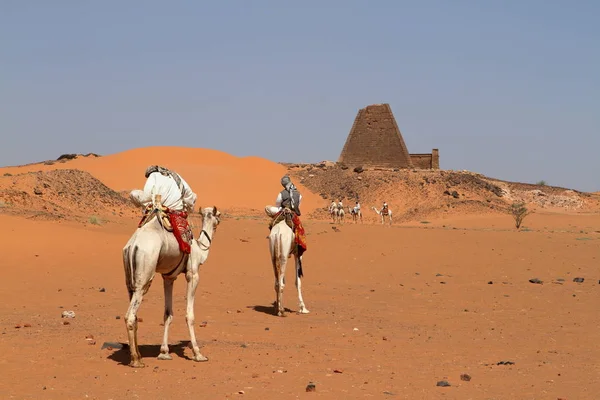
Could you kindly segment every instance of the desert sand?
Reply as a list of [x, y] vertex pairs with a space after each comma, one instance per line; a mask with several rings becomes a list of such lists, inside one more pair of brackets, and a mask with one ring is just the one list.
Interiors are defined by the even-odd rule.
[[[80, 157], [69, 161], [0, 168], [0, 222], [2, 229], [2, 253], [0, 363], [0, 399], [112, 399], [223, 398], [278, 399], [303, 398], [350, 399], [596, 399], [600, 390], [600, 269], [600, 211], [596, 194], [563, 194], [563, 189], [535, 188], [529, 206], [534, 210], [519, 231], [500, 205], [507, 199], [467, 183], [457, 183], [458, 199], [443, 193], [446, 183], [435, 182], [422, 185], [420, 171], [401, 181], [366, 171], [353, 187], [336, 184], [322, 169], [289, 168], [305, 198], [302, 208], [309, 247], [304, 258], [303, 295], [310, 314], [298, 315], [292, 269], [288, 269], [284, 300], [289, 316], [281, 319], [273, 314], [273, 277], [266, 237], [268, 220], [262, 213], [263, 206], [274, 202], [286, 167], [260, 158], [240, 158], [212, 150], [176, 148], [145, 148], [99, 157]], [[202, 266], [196, 301], [196, 334], [208, 363], [191, 362], [185, 318], [185, 279], [181, 277], [175, 282], [175, 317], [169, 334], [173, 361], [157, 361], [163, 330], [163, 280], [157, 276], [140, 309], [139, 338], [146, 368], [130, 369], [128, 348], [101, 348], [105, 342], [128, 343], [123, 318], [128, 302], [120, 251], [138, 224], [140, 213], [121, 194], [144, 185], [143, 171], [150, 163], [159, 163], [179, 171], [199, 195], [197, 206], [216, 206], [225, 211], [206, 264]], [[363, 201], [364, 224], [331, 224], [325, 211], [333, 195], [318, 189], [327, 185], [317, 179], [328, 179], [335, 191], [356, 190]], [[381, 203], [386, 197], [397, 219], [392, 226], [380, 224], [376, 214], [367, 207]], [[74, 311], [75, 319], [60, 318], [62, 311]], [[197, 237], [200, 220], [193, 214], [194, 233]], [[511, 197], [527, 196], [513, 187]], [[307, 393], [305, 387], [312, 382], [317, 390]], [[577, 196], [576, 202], [559, 196]], [[451, 386], [435, 386], [443, 380]]]

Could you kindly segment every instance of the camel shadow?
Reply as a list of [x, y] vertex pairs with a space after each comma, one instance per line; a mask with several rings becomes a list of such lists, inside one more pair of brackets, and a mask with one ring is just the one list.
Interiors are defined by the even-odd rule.
[[[118, 343], [122, 346], [106, 357], [116, 362], [120, 365], [129, 365], [130, 359], [131, 361], [129, 347], [128, 343]], [[191, 341], [188, 340], [182, 341], [169, 345], [169, 350], [170, 354], [178, 356], [187, 360], [193, 360], [184, 353], [186, 346], [187, 348], [190, 342]], [[142, 358], [156, 358], [160, 353], [160, 349], [161, 345], [137, 345]]]
[[[277, 313], [275, 307], [275, 302], [273, 302], [271, 306], [265, 306], [261, 305], [249, 306], [250, 309], [251, 307], [254, 311], [259, 312], [270, 315], [277, 316]], [[296, 312], [288, 308], [284, 307], [284, 311], [287, 313], [293, 313]]]

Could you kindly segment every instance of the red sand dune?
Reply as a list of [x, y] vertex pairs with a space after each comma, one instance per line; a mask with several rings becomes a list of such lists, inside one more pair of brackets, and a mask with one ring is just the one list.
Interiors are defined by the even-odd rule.
[[[279, 182], [287, 170], [284, 166], [268, 160], [257, 157], [237, 157], [220, 151], [207, 149], [178, 147], [149, 147], [135, 149], [100, 157], [82, 157], [62, 163], [57, 162], [52, 165], [46, 165], [42, 163], [16, 167], [0, 168], [0, 174], [10, 173], [15, 174], [34, 171], [47, 171], [57, 169], [76, 169], [87, 171], [112, 189], [117, 191], [137, 189], [141, 189], [145, 183], [144, 172], [148, 165], [158, 164], [174, 170], [182, 175], [198, 196], [197, 206], [216, 206], [225, 209], [250, 209], [262, 212], [265, 205], [274, 203], [277, 194], [282, 188]], [[310, 192], [304, 186], [295, 183], [303, 195], [302, 213], [307, 214], [316, 208], [324, 206], [323, 200]]]

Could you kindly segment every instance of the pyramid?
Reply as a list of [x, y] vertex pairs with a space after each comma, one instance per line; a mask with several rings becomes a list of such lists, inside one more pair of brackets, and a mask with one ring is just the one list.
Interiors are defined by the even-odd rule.
[[368, 167], [399, 168], [412, 168], [413, 164], [404, 140], [388, 103], [370, 105], [358, 111], [353, 125], [344, 146], [338, 162], [349, 167], [355, 167], [359, 166]]

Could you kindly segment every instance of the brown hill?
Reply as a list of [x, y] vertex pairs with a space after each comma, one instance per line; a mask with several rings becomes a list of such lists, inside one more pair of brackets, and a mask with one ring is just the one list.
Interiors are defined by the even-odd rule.
[[121, 194], [109, 188], [89, 173], [84, 171], [68, 169], [61, 169], [47, 172], [30, 172], [14, 175], [7, 173], [0, 177], [0, 213], [14, 214], [37, 218], [52, 219], [74, 219], [96, 223], [100, 223], [100, 218], [124, 216], [132, 216], [139, 212], [128, 199]]
[[343, 200], [345, 206], [353, 206], [356, 199], [360, 200], [364, 216], [374, 221], [377, 217], [371, 207], [381, 208], [383, 201], [387, 202], [394, 215], [395, 221], [421, 220], [427, 218], [443, 218], [447, 215], [504, 213], [509, 203], [523, 201], [533, 209], [545, 209], [555, 211], [583, 211], [598, 210], [599, 206], [598, 200], [592, 195], [562, 188], [507, 182], [486, 177], [482, 175], [466, 171], [383, 169], [353, 170], [331, 162], [315, 164], [287, 164], [290, 174], [310, 190], [320, 195], [323, 200], [323, 207], [313, 213], [314, 216], [327, 217], [326, 209], [331, 201]]

